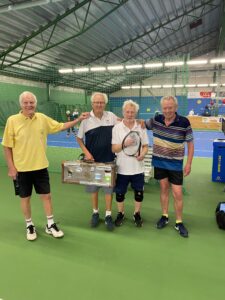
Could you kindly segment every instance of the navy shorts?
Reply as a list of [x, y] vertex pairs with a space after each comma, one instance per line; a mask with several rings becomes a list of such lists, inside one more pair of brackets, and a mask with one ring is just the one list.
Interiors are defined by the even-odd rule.
[[22, 172], [18, 172], [19, 191], [19, 195], [21, 198], [25, 198], [31, 196], [32, 194], [33, 185], [37, 194], [49, 194], [50, 192], [50, 187], [49, 176], [47, 168], [41, 170]]
[[127, 175], [117, 174], [116, 184], [115, 188], [115, 192], [118, 194], [126, 194], [129, 183], [130, 183], [133, 190], [138, 191], [143, 191], [144, 187], [144, 173], [140, 173], [140, 174], [131, 175]]
[[164, 169], [155, 167], [154, 170], [154, 178], [157, 180], [159, 180], [167, 178], [169, 182], [175, 185], [182, 185], [183, 183], [183, 171], [177, 171]]

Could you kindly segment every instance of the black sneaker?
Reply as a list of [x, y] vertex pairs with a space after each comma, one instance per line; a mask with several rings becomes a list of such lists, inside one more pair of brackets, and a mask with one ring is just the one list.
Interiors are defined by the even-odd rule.
[[133, 216], [134, 222], [137, 227], [142, 227], [143, 223], [143, 221], [139, 212], [135, 213]]
[[177, 223], [175, 224], [175, 228], [178, 232], [179, 230], [179, 233], [181, 236], [186, 238], [187, 236], [188, 238], [188, 232], [183, 223]]
[[163, 228], [168, 224], [169, 220], [166, 216], [161, 216], [161, 217], [156, 224], [156, 226], [158, 229], [162, 229]]
[[115, 222], [115, 226], [119, 227], [120, 226], [123, 224], [124, 216], [125, 215], [121, 212], [118, 212]]
[[113, 220], [111, 216], [112, 215], [109, 215], [105, 217], [105, 223], [108, 230], [111, 231], [114, 229], [114, 225]]
[[99, 213], [94, 213], [92, 214], [91, 223], [91, 227], [97, 227], [99, 223]]

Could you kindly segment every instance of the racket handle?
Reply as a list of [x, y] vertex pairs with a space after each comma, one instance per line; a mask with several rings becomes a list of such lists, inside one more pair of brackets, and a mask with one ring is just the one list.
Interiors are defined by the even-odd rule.
[[17, 178], [13, 180], [14, 187], [15, 195], [19, 195], [19, 191], [20, 185], [19, 187], [18, 177], [15, 177]]

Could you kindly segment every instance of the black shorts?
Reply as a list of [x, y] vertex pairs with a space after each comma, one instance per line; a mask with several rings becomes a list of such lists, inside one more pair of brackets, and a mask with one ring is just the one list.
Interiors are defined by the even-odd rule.
[[135, 191], [143, 191], [144, 189], [144, 173], [140, 173], [140, 174], [131, 175], [127, 175], [117, 174], [116, 184], [115, 188], [115, 192], [119, 194], [126, 194], [129, 183], [131, 184], [131, 188]]
[[168, 178], [168, 181], [173, 184], [178, 185], [182, 185], [183, 183], [183, 171], [177, 171], [164, 169], [155, 167], [154, 170], [154, 177], [156, 180], [160, 180], [166, 178]]
[[39, 170], [24, 172], [18, 172], [19, 192], [19, 196], [22, 198], [28, 197], [32, 195], [32, 189], [34, 185], [34, 187], [37, 194], [48, 194], [50, 193], [50, 189], [49, 176], [47, 168]]

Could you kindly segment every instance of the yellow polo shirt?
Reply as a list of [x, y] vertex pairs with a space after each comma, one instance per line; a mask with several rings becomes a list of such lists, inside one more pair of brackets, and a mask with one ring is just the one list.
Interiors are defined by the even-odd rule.
[[63, 127], [63, 123], [60, 123], [45, 115], [41, 113], [35, 113], [32, 118], [26, 117], [20, 112], [19, 114], [13, 115], [8, 118], [4, 132], [2, 143], [3, 146], [8, 147], [12, 149], [14, 164], [17, 170], [21, 172], [39, 170], [48, 167], [49, 163], [46, 156], [47, 139], [47, 135], [51, 133], [55, 133], [61, 131]]

